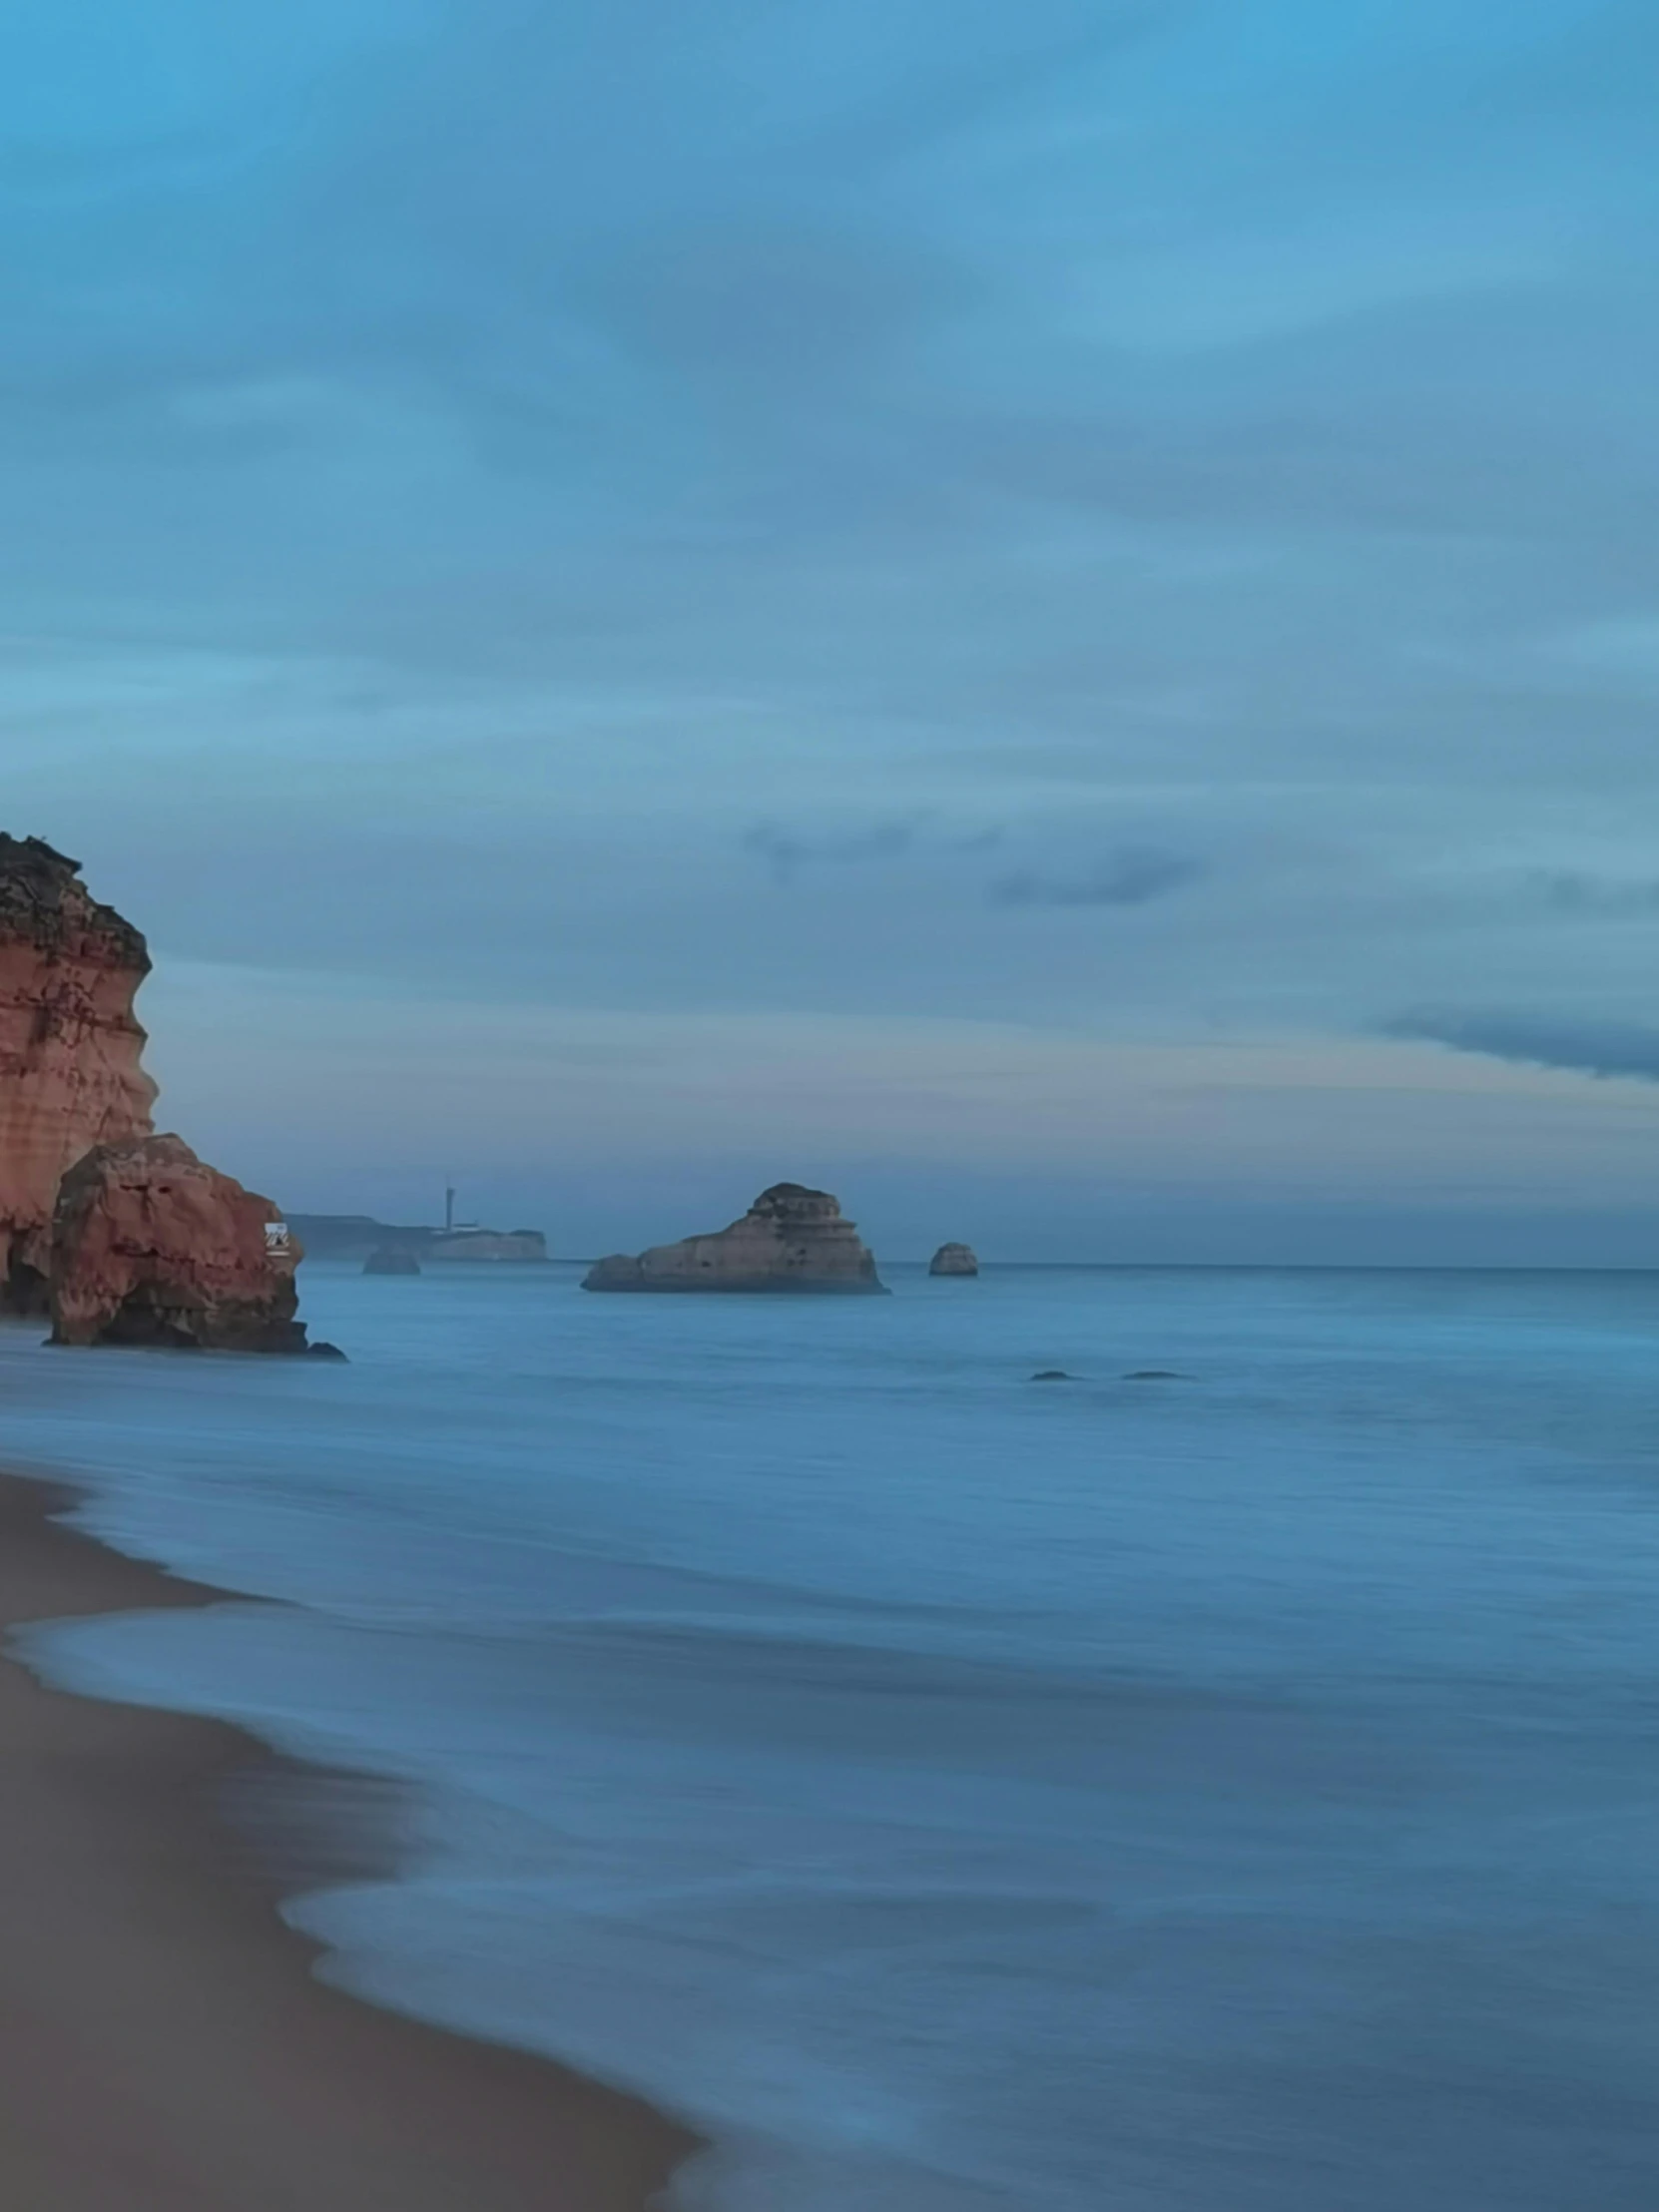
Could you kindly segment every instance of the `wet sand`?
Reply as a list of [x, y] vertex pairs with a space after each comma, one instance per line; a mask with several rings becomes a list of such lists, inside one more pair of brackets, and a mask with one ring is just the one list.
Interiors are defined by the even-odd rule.
[[[391, 1863], [385, 1786], [293, 1766], [236, 1727], [50, 1691], [10, 1656], [0, 1659], [0, 2204], [17, 2212], [642, 2212], [696, 2141], [647, 2106], [543, 2060], [386, 2013], [313, 1978], [314, 1947], [283, 1925], [276, 1908], [283, 1893]], [[214, 1602], [225, 1595], [120, 1556], [52, 1518], [74, 1500], [53, 1485], [0, 1475], [0, 1631], [45, 1618]]]

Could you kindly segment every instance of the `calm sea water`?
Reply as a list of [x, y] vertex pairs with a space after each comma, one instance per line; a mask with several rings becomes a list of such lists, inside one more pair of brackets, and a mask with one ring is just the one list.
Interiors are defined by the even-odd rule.
[[50, 1628], [32, 1646], [60, 1680], [247, 1720], [281, 1744], [423, 1783], [421, 1854], [405, 1880], [301, 1900], [293, 1916], [336, 1946], [328, 1971], [390, 2002], [536, 2046], [655, 2095], [717, 2138], [686, 2202], [747, 2212], [1653, 2212], [1659, 2168], [1659, 1278], [1002, 1270], [961, 1285], [894, 1268], [890, 1301], [584, 1299], [567, 1268], [380, 1280], [309, 1266], [307, 1311], [353, 1366], [46, 1353], [27, 1331], [0, 1336], [6, 1452], [93, 1478], [97, 1530], [190, 1573], [291, 1602]]

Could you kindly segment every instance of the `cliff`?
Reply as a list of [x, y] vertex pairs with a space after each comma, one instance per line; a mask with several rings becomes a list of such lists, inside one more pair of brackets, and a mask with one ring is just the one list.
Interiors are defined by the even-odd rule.
[[543, 1263], [549, 1257], [544, 1233], [524, 1228], [506, 1232], [477, 1228], [446, 1230], [440, 1228], [387, 1225], [370, 1217], [292, 1214], [288, 1221], [313, 1259], [365, 1260], [377, 1252], [407, 1251], [422, 1263], [429, 1260]]
[[481, 1229], [459, 1229], [435, 1233], [425, 1255], [432, 1262], [481, 1263], [544, 1263], [548, 1257], [545, 1238], [542, 1233], [531, 1230], [504, 1232]]
[[786, 1182], [766, 1190], [746, 1215], [723, 1231], [652, 1249], [637, 1257], [618, 1255], [600, 1261], [585, 1278], [584, 1289], [608, 1292], [765, 1292], [882, 1294], [873, 1258], [857, 1238], [854, 1224], [841, 1218], [838, 1202], [829, 1194]]
[[0, 834], [0, 1312], [52, 1315], [56, 1342], [182, 1344], [241, 1350], [305, 1351], [305, 1331], [296, 1323], [293, 1272], [300, 1255], [271, 1205], [200, 1162], [178, 1138], [152, 1136], [156, 1088], [141, 1066], [146, 1039], [133, 1005], [152, 962], [142, 933], [86, 890], [78, 863], [41, 840]]
[[151, 965], [144, 937], [111, 908], [94, 900], [80, 879], [79, 865], [41, 840], [0, 834], [0, 1312], [45, 1313], [53, 1207], [64, 1172], [93, 1147], [148, 1136], [156, 1090], [140, 1064], [146, 1035], [134, 1015], [134, 1000]]
[[207, 1166], [175, 1135], [95, 1148], [64, 1177], [55, 1211], [50, 1268], [53, 1342], [68, 1345], [117, 1345], [247, 1352], [302, 1353], [307, 1350], [305, 1329], [297, 1322], [294, 1271], [302, 1255], [273, 1203]]
[[422, 1257], [437, 1232], [426, 1227], [397, 1227], [366, 1216], [338, 1216], [289, 1213], [287, 1221], [311, 1258], [317, 1260], [363, 1260], [376, 1250], [409, 1250]]
[[970, 1247], [961, 1243], [946, 1243], [935, 1252], [929, 1267], [929, 1276], [965, 1278], [978, 1277], [979, 1267], [976, 1255]]

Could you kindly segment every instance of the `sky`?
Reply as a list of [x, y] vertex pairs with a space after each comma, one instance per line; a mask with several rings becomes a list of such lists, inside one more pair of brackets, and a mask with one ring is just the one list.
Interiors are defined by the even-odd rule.
[[451, 1173], [467, 1210], [584, 1255], [714, 1227], [783, 1176], [833, 1188], [882, 1253], [963, 1237], [1009, 1260], [1659, 1265], [1659, 13], [1638, 0], [11, 0], [0, 102], [0, 827], [49, 836], [150, 935], [158, 966], [143, 999], [165, 1124], [285, 1207], [432, 1219]]

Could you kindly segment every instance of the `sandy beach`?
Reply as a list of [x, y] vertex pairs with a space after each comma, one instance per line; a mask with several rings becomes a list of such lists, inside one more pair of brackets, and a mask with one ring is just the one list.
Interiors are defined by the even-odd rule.
[[[374, 2008], [313, 1978], [313, 1948], [279, 1920], [279, 1895], [387, 1858], [390, 1826], [372, 1818], [376, 1787], [288, 1765], [236, 1727], [60, 1694], [9, 1656], [0, 1663], [0, 1755], [5, 1779], [0, 1858], [0, 2202], [21, 2212], [641, 2212], [696, 2143], [647, 2106], [532, 2056], [459, 2037]], [[51, 1617], [213, 1602], [223, 1595], [118, 1555], [54, 1519], [73, 1500], [61, 1487], [0, 1476], [0, 1630]], [[253, 1849], [247, 1831], [250, 1809], [268, 1848]]]

